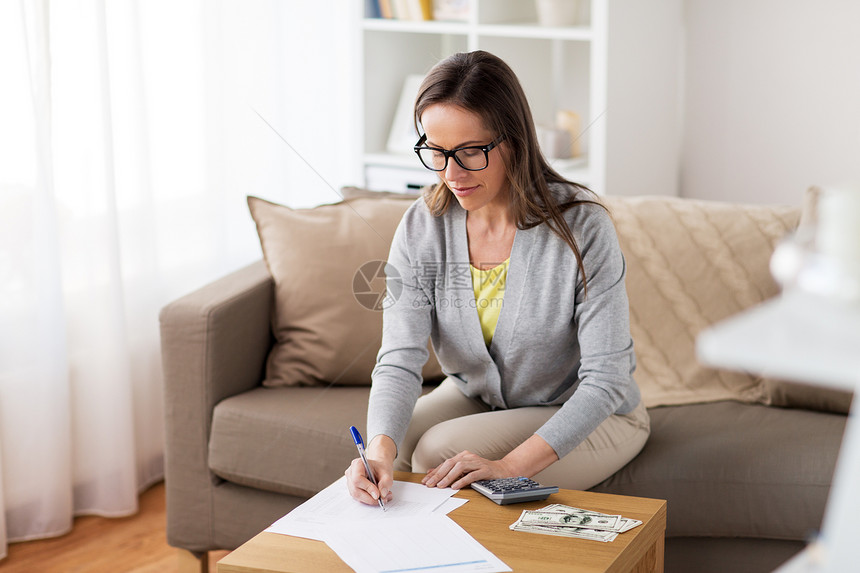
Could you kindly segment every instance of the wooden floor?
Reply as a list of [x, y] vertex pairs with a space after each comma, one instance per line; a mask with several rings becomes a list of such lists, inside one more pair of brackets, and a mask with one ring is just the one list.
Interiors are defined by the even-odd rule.
[[[7, 559], [0, 560], [0, 572], [10, 573], [177, 573], [180, 561], [179, 551], [167, 544], [165, 533], [165, 501], [164, 484], [160, 483], [141, 494], [139, 513], [132, 517], [113, 519], [89, 516], [77, 518], [72, 531], [64, 536], [51, 539], [9, 544]], [[210, 571], [215, 572], [215, 562], [227, 552], [210, 552]]]

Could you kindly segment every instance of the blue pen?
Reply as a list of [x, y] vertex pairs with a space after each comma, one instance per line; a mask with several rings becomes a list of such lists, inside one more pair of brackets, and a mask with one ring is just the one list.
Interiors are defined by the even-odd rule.
[[[365, 453], [364, 442], [358, 430], [355, 426], [350, 426], [349, 430], [351, 434], [365, 467], [368, 479], [376, 486], [377, 482], [366, 457]], [[381, 497], [381, 491], [378, 500], [378, 502], [381, 508], [385, 511], [385, 506]]]

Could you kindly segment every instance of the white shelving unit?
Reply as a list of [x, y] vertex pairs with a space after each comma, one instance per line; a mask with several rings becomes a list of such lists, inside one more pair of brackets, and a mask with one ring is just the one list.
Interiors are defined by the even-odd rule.
[[406, 76], [423, 75], [440, 60], [456, 52], [483, 49], [500, 56], [512, 67], [523, 85], [537, 124], [553, 125], [557, 110], [570, 110], [580, 114], [582, 131], [579, 142], [583, 155], [570, 160], [556, 160], [552, 164], [568, 178], [585, 184], [601, 194], [677, 194], [680, 136], [680, 93], [682, 33], [681, 0], [581, 0], [577, 26], [551, 27], [538, 25], [534, 0], [472, 0], [466, 22], [388, 20], [360, 15], [356, 55], [359, 74], [356, 109], [359, 124], [356, 128], [362, 151], [357, 159], [355, 179], [376, 190], [406, 191], [436, 181], [436, 175], [422, 168], [409, 146], [396, 155], [386, 151], [386, 143]]
[[727, 320], [701, 333], [697, 342], [697, 352], [703, 363], [713, 366], [760, 373], [764, 375], [855, 391], [855, 397], [845, 430], [822, 527], [821, 539], [779, 569], [779, 573], [838, 573], [858, 570], [860, 552], [856, 540], [860, 530], [857, 519], [860, 509], [860, 425], [858, 418], [860, 411], [860, 378], [860, 304], [845, 305], [798, 293], [791, 293], [779, 297]]

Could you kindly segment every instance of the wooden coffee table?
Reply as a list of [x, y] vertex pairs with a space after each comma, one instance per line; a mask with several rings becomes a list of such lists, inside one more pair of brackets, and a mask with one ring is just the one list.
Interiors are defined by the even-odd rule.
[[[666, 501], [570, 490], [562, 490], [543, 501], [500, 506], [467, 487], [454, 496], [471, 500], [447, 515], [516, 572], [591, 572], [658, 573], [663, 572]], [[217, 573], [297, 573], [325, 571], [335, 573], [353, 571], [324, 542], [272, 533], [262, 532], [217, 562]], [[558, 503], [641, 520], [642, 525], [617, 537], [615, 541], [607, 543], [580, 539], [511, 531], [509, 527], [525, 509], [538, 509], [551, 503]], [[420, 482], [422, 474], [396, 472], [395, 480]]]

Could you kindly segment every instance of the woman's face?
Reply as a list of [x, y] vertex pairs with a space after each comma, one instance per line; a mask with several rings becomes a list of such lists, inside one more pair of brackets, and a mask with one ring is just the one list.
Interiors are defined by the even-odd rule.
[[[508, 205], [508, 182], [505, 171], [504, 141], [491, 150], [488, 155], [488, 167], [479, 171], [470, 171], [463, 168], [451, 157], [448, 161], [446, 169], [438, 173], [442, 180], [456, 197], [461, 206], [467, 211], [474, 212], [488, 205], [496, 205], [506, 209]], [[425, 145], [450, 150], [468, 146], [484, 146], [490, 144], [498, 135], [487, 130], [479, 116], [458, 106], [446, 104], [433, 104], [424, 111], [421, 117], [421, 122], [428, 140]]]

